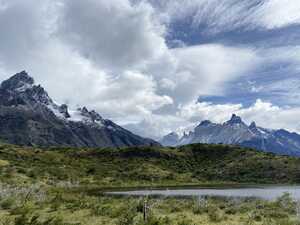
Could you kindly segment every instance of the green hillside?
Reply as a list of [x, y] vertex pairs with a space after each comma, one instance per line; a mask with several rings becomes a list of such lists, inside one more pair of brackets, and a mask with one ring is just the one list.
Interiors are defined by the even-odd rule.
[[[300, 159], [273, 155], [252, 150], [220, 145], [192, 145], [179, 148], [160, 148], [86, 149], [57, 148], [47, 149], [21, 147], [2, 144], [0, 148], [0, 225], [216, 225], [299, 225], [299, 204], [286, 195], [274, 201], [267, 201], [255, 199], [197, 198], [158, 198], [152, 197], [146, 198], [108, 196], [103, 193], [104, 189], [145, 186], [222, 185], [270, 183], [298, 183], [300, 176]], [[143, 208], [147, 201], [147, 217], [144, 221]]]
[[197, 144], [176, 148], [163, 148], [155, 147], [115, 149], [73, 149], [69, 148], [51, 149], [28, 148], [6, 145], [0, 146], [0, 160], [1, 182], [22, 184], [38, 182], [51, 185], [52, 183], [65, 182], [87, 186], [102, 187], [154, 186], [171, 185], [190, 185], [234, 183], [259, 183], [263, 184], [270, 183], [300, 183], [300, 159], [296, 158], [280, 156], [232, 146], [216, 145], [205, 145]]

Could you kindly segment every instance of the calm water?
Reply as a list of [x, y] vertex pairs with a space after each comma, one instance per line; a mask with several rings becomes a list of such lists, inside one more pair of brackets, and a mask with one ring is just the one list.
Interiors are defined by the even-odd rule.
[[281, 196], [285, 193], [290, 193], [293, 198], [300, 200], [300, 186], [268, 186], [266, 187], [262, 187], [240, 188], [217, 188], [201, 189], [203, 188], [195, 189], [183, 189], [171, 190], [167, 189], [163, 190], [142, 190], [132, 191], [112, 192], [108, 192], [108, 194], [118, 195], [135, 196], [180, 196], [209, 196], [232, 197], [253, 197], [265, 199], [270, 200], [275, 199]]

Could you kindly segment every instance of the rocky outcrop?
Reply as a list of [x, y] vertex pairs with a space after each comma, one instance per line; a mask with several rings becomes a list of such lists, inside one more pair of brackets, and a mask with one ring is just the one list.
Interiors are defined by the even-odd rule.
[[115, 147], [160, 145], [152, 140], [140, 137], [119, 126], [111, 121], [103, 118], [94, 110], [90, 111], [85, 107], [74, 110], [69, 110], [67, 105], [58, 105], [51, 99], [45, 89], [39, 85], [35, 85], [33, 78], [24, 71], [1, 83], [0, 91], [0, 140], [13, 144], [33, 146], [63, 146], [86, 147]]
[[177, 146], [196, 143], [221, 144], [236, 145], [253, 148], [259, 150], [285, 155], [296, 156], [300, 156], [300, 135], [296, 133], [292, 133], [283, 129], [279, 130], [272, 130], [258, 127], [254, 121], [249, 126], [237, 115], [233, 114], [230, 120], [222, 124], [213, 123], [207, 120], [202, 122], [191, 132], [175, 141], [170, 144], [166, 142], [160, 142], [166, 146]]

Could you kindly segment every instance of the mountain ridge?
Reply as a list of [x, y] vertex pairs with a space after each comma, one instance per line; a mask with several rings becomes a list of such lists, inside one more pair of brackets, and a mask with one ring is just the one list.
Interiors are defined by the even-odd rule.
[[[189, 133], [172, 140], [170, 138], [170, 134], [162, 138], [160, 143], [165, 146], [179, 146], [196, 143], [217, 144], [221, 144], [236, 145], [244, 147], [248, 147], [263, 151], [284, 155], [296, 156], [300, 157], [300, 135], [293, 132], [293, 133], [283, 129], [275, 130], [268, 129], [257, 126], [255, 122], [252, 122], [249, 126], [243, 122], [242, 118], [234, 114], [233, 114], [230, 120], [223, 123], [214, 123], [208, 120], [204, 120]], [[173, 136], [174, 138], [174, 131]]]
[[70, 110], [66, 104], [59, 105], [52, 100], [44, 88], [40, 85], [36, 85], [33, 78], [29, 76], [25, 70], [0, 83], [0, 139], [12, 144], [46, 146], [98, 147], [114, 147], [137, 146], [159, 145], [158, 143], [150, 139], [140, 137], [121, 127], [109, 120], [103, 118], [94, 110], [89, 111], [86, 107], [79, 108], [75, 110]]

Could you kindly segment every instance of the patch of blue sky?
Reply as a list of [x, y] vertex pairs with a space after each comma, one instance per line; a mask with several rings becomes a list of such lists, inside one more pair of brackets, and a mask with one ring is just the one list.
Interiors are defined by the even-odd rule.
[[212, 32], [208, 32], [209, 28], [206, 24], [201, 24], [198, 26], [193, 26], [193, 17], [189, 17], [184, 20], [175, 21], [169, 25], [169, 31], [167, 37], [167, 42], [170, 48], [178, 47], [175, 43], [183, 43], [187, 46], [192, 46], [201, 44], [216, 43], [220, 43], [228, 45], [244, 45], [256, 47], [277, 47], [291, 45], [300, 45], [300, 25], [293, 25], [276, 29], [264, 29], [260, 28], [254, 29], [247, 29], [247, 27], [241, 28], [237, 28], [233, 30], [220, 32], [216, 33]]
[[[253, 104], [257, 99], [261, 99], [265, 101], [269, 101], [280, 106], [293, 105], [300, 106], [300, 101], [298, 100], [300, 96], [300, 67], [299, 62], [294, 62], [288, 58], [284, 59], [272, 61], [266, 60], [265, 64], [260, 65], [260, 67], [250, 73], [243, 76], [231, 82], [224, 84], [225, 88], [224, 96], [201, 96], [198, 100], [212, 102], [216, 104], [224, 104], [228, 103], [237, 104], [242, 103], [245, 107]], [[220, 32], [206, 32], [210, 28], [204, 24], [197, 26], [193, 26], [193, 16], [180, 21], [176, 21], [169, 26], [169, 34], [167, 38], [168, 45], [172, 48], [186, 46], [192, 46], [213, 43], [220, 43], [229, 46], [237, 47], [244, 46], [256, 49], [274, 49], [288, 46], [292, 48], [300, 45], [300, 25], [293, 25], [271, 30], [259, 28], [255, 29], [239, 28], [230, 31]], [[263, 57], [273, 57], [264, 55]], [[279, 83], [284, 83], [283, 87]], [[275, 54], [281, 54], [279, 51]]]
[[258, 99], [265, 101], [271, 102], [279, 106], [300, 106], [300, 78], [299, 73], [291, 71], [290, 67], [283, 67], [279, 69], [274, 65], [273, 67], [269, 67], [266, 71], [256, 71], [251, 74], [242, 77], [229, 83], [225, 84], [225, 91], [223, 95], [217, 96], [203, 96], [199, 97], [199, 101], [206, 101], [211, 102], [215, 104], [241, 104], [246, 107], [250, 106]]

